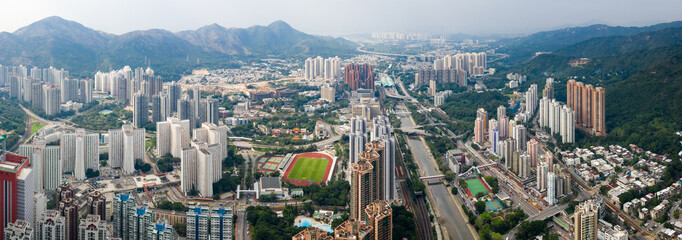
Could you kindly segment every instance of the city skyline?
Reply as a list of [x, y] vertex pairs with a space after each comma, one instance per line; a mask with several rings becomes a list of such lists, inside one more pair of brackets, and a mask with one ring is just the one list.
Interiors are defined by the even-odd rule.
[[[668, 1], [645, 3], [631, 0], [619, 1], [612, 0], [595, 2], [581, 0], [563, 3], [549, 3], [535, 0], [507, 2], [481, 1], [461, 3], [436, 0], [395, 3], [384, 1], [363, 2], [363, 7], [357, 8], [358, 4], [335, 2], [306, 1], [300, 0], [290, 1], [242, 2], [199, 1], [191, 4], [179, 1], [160, 1], [156, 0], [140, 2], [126, 1], [110, 4], [79, 0], [73, 0], [56, 2], [40, 0], [9, 2], [0, 15], [0, 31], [11, 32], [49, 16], [58, 16], [81, 23], [95, 29], [116, 34], [123, 34], [131, 31], [153, 29], [166, 29], [173, 32], [192, 30], [215, 23], [228, 28], [233, 27], [243, 28], [258, 25], [267, 25], [280, 19], [303, 31], [314, 34], [339, 36], [375, 32], [410, 32], [440, 34], [462, 33], [480, 35], [500, 34], [505, 35], [520, 35], [566, 27], [600, 24], [624, 26], [641, 26], [680, 20], [676, 10], [682, 8], [682, 2]], [[481, 15], [483, 11], [489, 12], [494, 18]], [[31, 11], [16, 11], [12, 9], [31, 9]], [[349, 16], [348, 12], [358, 13]], [[315, 12], [308, 9], [320, 9]]]

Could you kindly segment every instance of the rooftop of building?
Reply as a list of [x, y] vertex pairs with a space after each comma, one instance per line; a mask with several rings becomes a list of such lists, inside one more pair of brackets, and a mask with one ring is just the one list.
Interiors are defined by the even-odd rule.
[[263, 177], [260, 179], [261, 183], [261, 188], [265, 189], [272, 188], [281, 188], [281, 182], [279, 177]]

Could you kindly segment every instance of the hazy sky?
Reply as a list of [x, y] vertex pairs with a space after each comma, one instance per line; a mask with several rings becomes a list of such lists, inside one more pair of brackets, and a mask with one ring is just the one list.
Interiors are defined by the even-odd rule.
[[214, 23], [227, 27], [246, 27], [254, 25], [266, 25], [276, 20], [283, 20], [302, 31], [315, 34], [334, 35], [388, 31], [438, 33], [503, 34], [521, 34], [561, 27], [599, 23], [628, 26], [650, 25], [655, 23], [682, 20], [682, 1], [678, 0], [561, 0], [416, 0], [410, 1], [400, 0], [218, 0], [34, 0], [4, 0], [0, 12], [0, 31], [12, 31], [46, 17], [55, 15], [79, 22], [88, 27], [116, 34], [137, 30], [156, 28], [166, 29], [174, 32], [191, 29]]

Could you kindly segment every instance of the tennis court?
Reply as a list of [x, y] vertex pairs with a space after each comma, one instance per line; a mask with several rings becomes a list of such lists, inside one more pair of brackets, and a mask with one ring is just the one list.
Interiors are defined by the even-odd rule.
[[488, 194], [490, 190], [489, 189], [483, 182], [480, 178], [476, 178], [474, 179], [470, 179], [465, 181], [467, 184], [467, 191], [470, 197], [475, 197], [479, 192], [484, 194]]
[[283, 157], [275, 156], [277, 157], [271, 157], [269, 160], [269, 162], [277, 163], [277, 164], [281, 163], [281, 162], [283, 159]]
[[495, 200], [490, 200], [486, 201], [486, 210], [484, 211], [489, 212], [496, 211], [502, 209], [503, 209], [503, 207], [501, 203], [500, 203], [498, 199], [493, 199]]
[[260, 172], [267, 173], [271, 173], [275, 171], [277, 171], [279, 164], [283, 161], [283, 157], [279, 156], [263, 156], [258, 159], [258, 171]]

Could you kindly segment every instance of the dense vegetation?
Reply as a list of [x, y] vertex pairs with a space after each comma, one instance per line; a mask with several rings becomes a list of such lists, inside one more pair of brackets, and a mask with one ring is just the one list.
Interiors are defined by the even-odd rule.
[[222, 166], [223, 170], [228, 170], [235, 169], [234, 174], [229, 173], [233, 171], [224, 172], [221, 179], [217, 182], [213, 184], [213, 191], [216, 196], [222, 193], [236, 190], [237, 187], [240, 183], [243, 177], [242, 174], [244, 168], [244, 164], [245, 160], [242, 156], [237, 154], [237, 148], [233, 145], [228, 145], [228, 153], [227, 157], [223, 161]]
[[304, 229], [304, 227], [294, 227], [294, 220], [300, 211], [297, 206], [287, 205], [282, 212], [283, 217], [277, 217], [276, 213], [266, 206], [250, 206], [246, 209], [247, 215], [246, 213], [247, 220], [251, 227], [251, 240], [289, 240], [294, 235]]
[[4, 92], [0, 94], [3, 104], [0, 104], [0, 129], [12, 133], [8, 135], [4, 141], [6, 141], [7, 148], [10, 148], [18, 142], [20, 136], [24, 135], [26, 130], [26, 122], [27, 118], [25, 112], [21, 109], [16, 101], [8, 99], [8, 94]]
[[170, 210], [178, 212], [185, 212], [189, 210], [190, 209], [181, 202], [171, 202], [166, 200], [162, 200], [157, 203], [156, 207], [161, 209]]
[[616, 26], [594, 25], [582, 27], [566, 28], [550, 31], [540, 32], [526, 36], [501, 40], [495, 44], [501, 47], [496, 51], [509, 54], [509, 57], [504, 59], [497, 64], [504, 66], [519, 64], [531, 58], [538, 52], [551, 52], [580, 42], [599, 37], [620, 36], [624, 36], [633, 35], [645, 32], [655, 31], [668, 28], [682, 26], [682, 22], [671, 22], [642, 27], [626, 27]]
[[350, 185], [348, 181], [340, 180], [336, 181], [331, 181], [327, 183], [323, 183], [319, 185], [313, 184], [309, 186], [303, 187], [304, 192], [306, 197], [312, 200], [316, 205], [321, 206], [345, 206], [349, 203], [349, 199]]
[[558, 50], [553, 54], [580, 57], [588, 57], [611, 56], [619, 55], [636, 50], [647, 49], [651, 49], [678, 44], [682, 44], [682, 28], [676, 27], [650, 32], [646, 32], [630, 36], [616, 36], [593, 38]]
[[149, 163], [147, 163], [144, 161], [140, 159], [136, 159], [135, 162], [134, 166], [135, 170], [138, 170], [143, 172], [146, 173], [150, 171], [152, 167]]
[[471, 92], [467, 92], [459, 94], [454, 94], [448, 98], [445, 104], [441, 105], [441, 109], [447, 113], [450, 118], [461, 120], [467, 123], [472, 123], [471, 128], [473, 128], [473, 123], [476, 118], [476, 110], [483, 107], [488, 113], [489, 119], [492, 119], [496, 113], [496, 108], [500, 106], [507, 106], [507, 97], [496, 91], [488, 91], [483, 93]]
[[91, 178], [100, 176], [100, 172], [99, 170], [87, 169], [86, 172], [86, 178]]
[[392, 206], [392, 211], [393, 216], [392, 220], [393, 226], [393, 240], [403, 240], [401, 239], [415, 240], [417, 239], [416, 234], [416, 229], [414, 217], [412, 213], [407, 210], [404, 206]]
[[[123, 120], [132, 120], [132, 112], [123, 109], [123, 105], [109, 104], [101, 104], [92, 107], [72, 119], [72, 122], [79, 127], [91, 130], [107, 131], [105, 130], [120, 128], [123, 123]], [[113, 112], [107, 114], [99, 113], [104, 110], [109, 110]]]
[[498, 217], [492, 214], [500, 214], [496, 212], [492, 213], [483, 213], [478, 217], [464, 208], [465, 213], [468, 215], [469, 221], [478, 231], [479, 235], [482, 240], [503, 240], [502, 235], [507, 233], [523, 220], [527, 218], [527, 215], [520, 209], [505, 210], [504, 218]]
[[180, 158], [175, 158], [169, 153], [157, 159], [156, 158], [156, 163], [157, 167], [160, 172], [168, 172], [173, 171], [173, 164], [177, 164], [180, 163]]
[[532, 239], [539, 235], [544, 234], [548, 234], [549, 230], [545, 221], [539, 220], [538, 221], [524, 222], [522, 222], [519, 226], [519, 228], [515, 235], [516, 239]]

